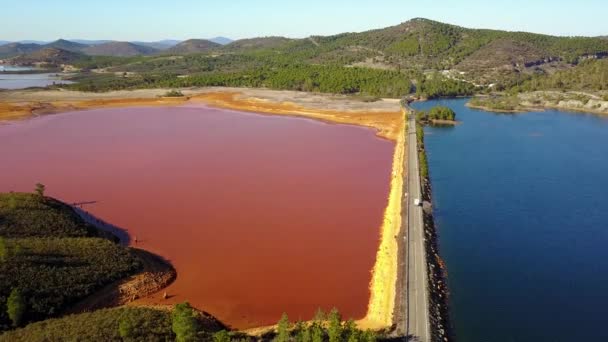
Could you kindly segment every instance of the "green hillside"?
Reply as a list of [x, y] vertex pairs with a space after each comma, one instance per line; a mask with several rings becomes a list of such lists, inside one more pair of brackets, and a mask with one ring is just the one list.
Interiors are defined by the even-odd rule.
[[100, 235], [98, 230], [85, 222], [67, 205], [54, 199], [46, 197], [41, 197], [34, 194], [24, 193], [0, 193], [0, 235], [6, 238], [51, 237], [55, 238], [70, 237], [92, 237]]
[[139, 260], [127, 249], [107, 239], [97, 237], [107, 235], [86, 224], [70, 207], [55, 200], [36, 194], [10, 193], [0, 195], [0, 330], [5, 330], [28, 322], [35, 321], [58, 315], [71, 305], [88, 296], [107, 284], [137, 272], [141, 267]]
[[516, 91], [554, 90], [599, 91], [604, 91], [608, 90], [608, 59], [600, 60], [590, 60], [584, 61], [575, 67], [570, 69], [559, 71], [550, 75], [543, 75], [537, 76], [525, 82], [520, 86], [513, 89]]
[[[496, 84], [504, 88], [519, 84], [537, 75], [548, 75], [558, 70], [568, 69], [588, 56], [602, 56], [608, 52], [608, 40], [580, 37], [558, 37], [528, 33], [465, 28], [424, 19], [414, 19], [399, 25], [358, 33], [347, 33], [331, 36], [315, 36], [303, 39], [290, 39], [279, 37], [256, 38], [237, 41], [224, 46], [215, 46], [208, 52], [192, 53], [192, 49], [180, 57], [179, 48], [170, 56], [127, 58], [100, 58], [88, 57], [77, 61], [74, 65], [87, 69], [110, 67], [109, 71], [128, 73], [129, 78], [114, 75], [82, 74], [73, 80], [81, 82], [67, 87], [77, 90], [96, 91], [158, 87], [217, 86], [239, 86], [395, 97], [415, 92], [429, 97], [459, 95], [468, 95], [476, 91], [474, 84]], [[449, 79], [448, 85], [437, 85]], [[439, 75], [433, 71], [445, 71]]]
[[[63, 318], [53, 319], [31, 324], [24, 328], [8, 332], [0, 336], [0, 341], [26, 341], [30, 342], [57, 341], [169, 341], [175, 341], [175, 335], [172, 330], [171, 310], [160, 310], [148, 308], [126, 307], [111, 309], [104, 309], [89, 313], [67, 316]], [[201, 331], [199, 340], [209, 341], [212, 333], [222, 330], [224, 327], [212, 318], [197, 313], [197, 320]]]

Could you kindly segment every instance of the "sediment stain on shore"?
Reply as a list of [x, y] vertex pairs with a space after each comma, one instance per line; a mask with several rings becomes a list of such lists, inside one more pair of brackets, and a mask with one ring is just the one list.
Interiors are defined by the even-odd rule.
[[94, 200], [99, 202], [87, 209], [118, 226], [125, 227], [141, 242], [137, 245], [168, 258], [177, 267], [178, 279], [168, 290], [170, 300], [148, 299], [145, 303], [169, 303], [187, 300], [235, 327], [244, 328], [274, 323], [285, 310], [292, 319], [310, 319], [318, 307], [326, 309], [336, 306], [348, 317], [363, 318], [368, 310], [371, 275], [377, 252], [380, 225], [387, 205], [394, 148], [393, 142], [376, 138], [372, 130], [285, 117], [271, 117], [200, 107], [105, 109], [43, 117], [0, 127], [1, 152], [3, 156], [1, 191], [29, 190], [36, 181], [45, 183], [51, 195], [70, 201]]

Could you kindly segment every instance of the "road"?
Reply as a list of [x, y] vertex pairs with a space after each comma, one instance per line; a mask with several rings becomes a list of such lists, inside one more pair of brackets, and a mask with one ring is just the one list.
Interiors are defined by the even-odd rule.
[[428, 279], [424, 235], [422, 207], [414, 205], [414, 199], [421, 199], [421, 186], [418, 162], [417, 144], [414, 115], [409, 115], [407, 138], [408, 145], [407, 180], [407, 191], [405, 197], [407, 204], [407, 231], [406, 236], [407, 242], [406, 246], [407, 258], [406, 266], [407, 284], [406, 291], [407, 295], [406, 316], [406, 335], [411, 336], [411, 340], [423, 342], [430, 341], [430, 332], [428, 302]]

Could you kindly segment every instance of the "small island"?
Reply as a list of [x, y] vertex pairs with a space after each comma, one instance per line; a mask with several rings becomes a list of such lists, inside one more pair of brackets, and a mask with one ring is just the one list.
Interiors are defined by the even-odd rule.
[[436, 106], [427, 111], [418, 111], [416, 114], [416, 118], [419, 123], [423, 125], [455, 125], [459, 123], [456, 120], [456, 113], [450, 108], [443, 106]]

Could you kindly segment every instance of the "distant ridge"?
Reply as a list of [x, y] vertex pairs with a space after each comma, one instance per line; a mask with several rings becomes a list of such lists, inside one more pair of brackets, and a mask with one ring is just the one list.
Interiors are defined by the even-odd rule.
[[95, 56], [95, 55], [104, 56], [115, 56], [124, 57], [140, 55], [148, 55], [153, 54], [159, 51], [158, 49], [152, 47], [140, 45], [128, 42], [108, 42], [105, 43], [89, 46], [81, 50], [84, 54]]
[[87, 45], [74, 42], [63, 39], [60, 39], [53, 42], [46, 44], [41, 47], [46, 48], [53, 48], [65, 50], [67, 51], [78, 52], [82, 51], [83, 49], [87, 47]]
[[222, 45], [226, 45], [231, 43], [235, 40], [233, 40], [229, 38], [223, 37], [219, 36], [221, 37], [217, 37], [209, 39], [208, 40]]
[[203, 39], [191, 39], [182, 42], [162, 52], [164, 54], [186, 54], [207, 52], [222, 47], [222, 45], [218, 43]]
[[248, 49], [271, 48], [278, 47], [284, 44], [293, 41], [297, 40], [283, 37], [275, 36], [271, 36], [269, 37], [263, 37], [242, 39], [234, 41], [226, 45], [226, 48], [238, 50], [239, 49]]
[[23, 55], [12, 58], [12, 62], [23, 65], [27, 65], [37, 63], [45, 63], [50, 65], [54, 65], [58, 66], [62, 64], [68, 64], [74, 61], [83, 57], [81, 53], [65, 50], [51, 47], [49, 48], [45, 48]]
[[0, 46], [0, 58], [4, 58], [11, 57], [18, 55], [30, 53], [41, 49], [42, 47], [40, 45], [36, 44], [12, 43], [8, 43]]

